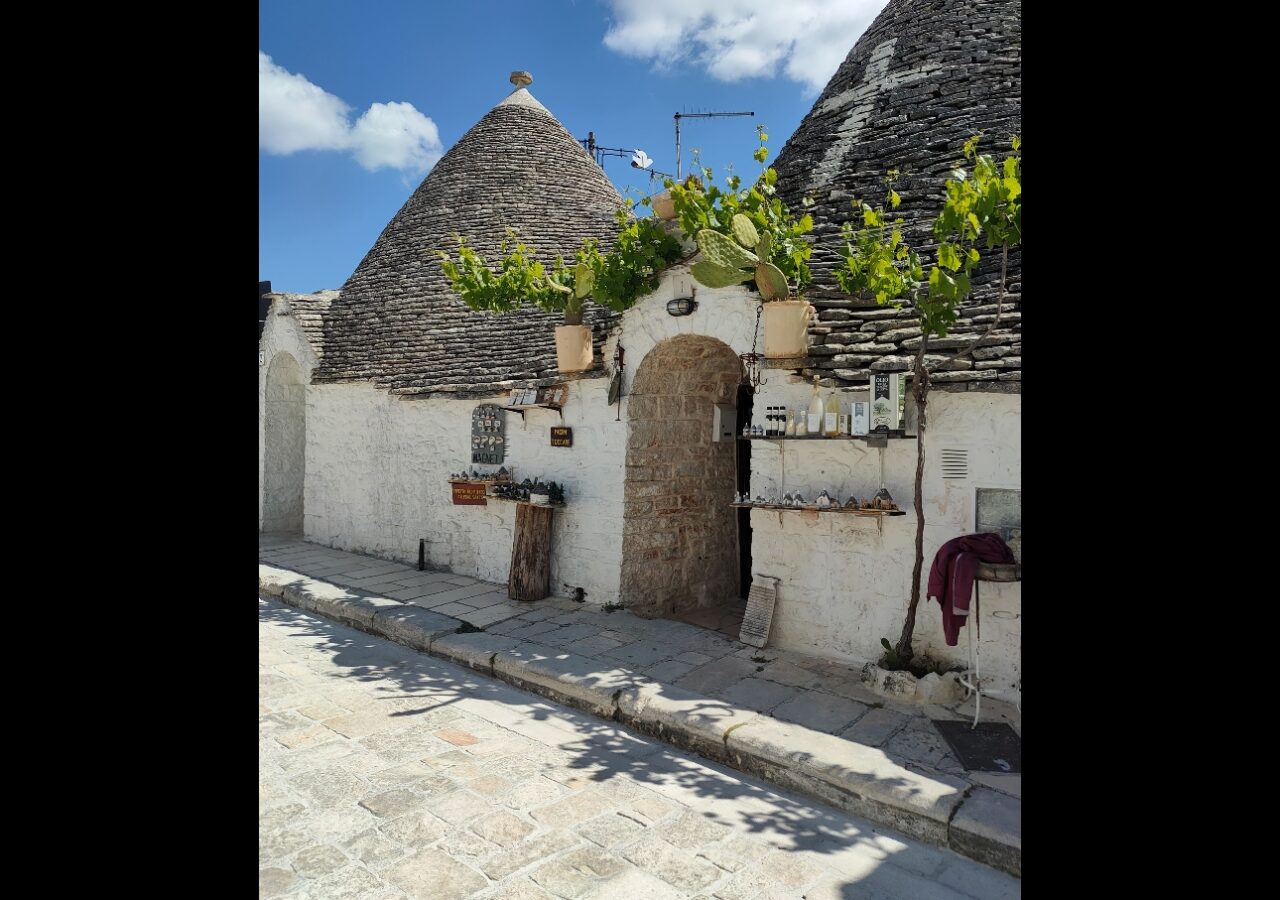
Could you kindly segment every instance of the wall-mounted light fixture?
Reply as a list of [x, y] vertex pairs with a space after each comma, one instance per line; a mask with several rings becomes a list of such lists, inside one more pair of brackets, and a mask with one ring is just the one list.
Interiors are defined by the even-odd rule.
[[685, 316], [690, 314], [696, 309], [697, 305], [696, 301], [691, 297], [686, 297], [682, 298], [675, 298], [667, 302], [666, 307], [667, 312], [673, 316]]

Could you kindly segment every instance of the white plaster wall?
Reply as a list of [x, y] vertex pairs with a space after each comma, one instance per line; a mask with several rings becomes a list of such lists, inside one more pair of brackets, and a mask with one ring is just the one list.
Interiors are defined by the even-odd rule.
[[[505, 403], [507, 398], [402, 400], [366, 384], [321, 384], [308, 387], [305, 523], [306, 538], [340, 548], [416, 563], [419, 538], [426, 538], [428, 564], [504, 584], [509, 573], [516, 505], [491, 498], [487, 506], [452, 506], [448, 475], [471, 467], [469, 451], [471, 412], [481, 402]], [[641, 360], [658, 342], [682, 333], [716, 336], [738, 352], [749, 350], [757, 305], [752, 294], [739, 287], [722, 290], [697, 289], [698, 309], [688, 317], [670, 317], [664, 307], [669, 298], [688, 295], [695, 285], [684, 266], [665, 274], [658, 290], [628, 311], [603, 351], [608, 365], [618, 339], [626, 350], [622, 409], [607, 404], [608, 378], [572, 380], [564, 413], [539, 409], [507, 414], [507, 452], [504, 464], [519, 478], [539, 476], [565, 484], [567, 507], [553, 514], [551, 588], [554, 595], [568, 594], [565, 584], [585, 589], [588, 604], [618, 602], [621, 565], [623, 495], [628, 422], [628, 392]], [[550, 447], [550, 427], [563, 424], [573, 428], [573, 448]]]
[[304, 394], [309, 388], [311, 373], [318, 360], [299, 325], [290, 313], [287, 299], [278, 297], [273, 300], [260, 342], [259, 389], [258, 469], [259, 479], [259, 530], [263, 529], [264, 519], [265, 473], [266, 457], [267, 376], [273, 359], [280, 353], [289, 353], [301, 368]]
[[[309, 392], [305, 531], [308, 539], [345, 549], [416, 563], [420, 538], [427, 539], [427, 563], [477, 578], [505, 583], [509, 573], [516, 505], [491, 498], [486, 506], [454, 506], [448, 476], [470, 468], [471, 413], [482, 402], [506, 403], [506, 398], [401, 400], [367, 384], [314, 384]], [[565, 583], [585, 588], [589, 603], [616, 600], [620, 566], [622, 482], [626, 421], [615, 421], [616, 407], [607, 406], [607, 379], [572, 381], [562, 423], [573, 428], [572, 448], [550, 447], [550, 427], [562, 424], [557, 411], [540, 409], [506, 413], [506, 466], [518, 479], [540, 477], [564, 484], [568, 506], [553, 513], [551, 594], [566, 595]], [[475, 466], [482, 471], [496, 471], [497, 466]]]
[[[906, 516], [879, 519], [799, 512], [753, 511], [753, 573], [781, 579], [770, 645], [860, 664], [882, 655], [881, 637], [895, 643], [901, 631], [910, 589], [916, 522], [912, 489], [916, 462], [916, 441], [892, 439], [884, 453], [884, 483]], [[926, 447], [923, 592], [932, 558], [943, 542], [974, 530], [975, 487], [1020, 488], [1020, 395], [932, 392]], [[813, 440], [788, 443], [752, 442], [752, 494], [800, 490], [809, 501], [824, 489], [841, 498], [871, 496], [880, 486], [881, 452], [857, 441]], [[982, 669], [993, 688], [1008, 691], [1020, 682], [1021, 584], [982, 584]], [[957, 647], [945, 646], [939, 604], [922, 598], [917, 614], [914, 648], [941, 660], [965, 662], [970, 623], [962, 629]], [[760, 417], [765, 406], [807, 407], [813, 387], [794, 377], [771, 377], [754, 399]], [[942, 480], [939, 451], [946, 446], [969, 449], [969, 478], [962, 480]], [[866, 399], [866, 391], [837, 391], [841, 403]], [[908, 431], [915, 431], [914, 404], [908, 401]]]

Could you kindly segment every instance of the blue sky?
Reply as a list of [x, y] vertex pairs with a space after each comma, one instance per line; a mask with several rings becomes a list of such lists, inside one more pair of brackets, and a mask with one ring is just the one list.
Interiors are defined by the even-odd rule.
[[[760, 169], [751, 158], [757, 121], [768, 127], [772, 160], [885, 0], [531, 0], [522, 3], [485, 0], [379, 0], [260, 0], [259, 276], [279, 291], [306, 292], [341, 287], [380, 233], [441, 155], [512, 89], [507, 76], [518, 68], [534, 74], [530, 91], [579, 139], [594, 131], [601, 146], [645, 149], [659, 171], [674, 172], [674, 112], [755, 111], [755, 117], [683, 121], [683, 166], [688, 172], [693, 147], [720, 177], [729, 164], [747, 179]], [[649, 192], [647, 179], [622, 159], [609, 157], [603, 167], [620, 191]]]

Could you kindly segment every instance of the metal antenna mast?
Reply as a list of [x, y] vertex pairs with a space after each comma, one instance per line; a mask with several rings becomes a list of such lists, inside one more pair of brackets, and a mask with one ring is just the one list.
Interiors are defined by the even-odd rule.
[[674, 114], [675, 131], [676, 175], [676, 180], [679, 181], [681, 176], [681, 118], [698, 118], [754, 116], [755, 112], [719, 112], [697, 113], [682, 113], [678, 112]]

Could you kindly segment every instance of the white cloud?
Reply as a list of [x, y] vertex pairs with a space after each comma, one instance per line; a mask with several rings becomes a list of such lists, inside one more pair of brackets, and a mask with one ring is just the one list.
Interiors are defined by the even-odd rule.
[[624, 55], [653, 61], [660, 69], [688, 61], [705, 69], [712, 77], [729, 82], [748, 77], [774, 77], [781, 75], [801, 83], [810, 91], [820, 92], [868, 25], [885, 5], [886, 0], [736, 0], [730, 4], [720, 0], [605, 0], [613, 14], [613, 21], [603, 40], [607, 47]]
[[373, 103], [352, 126], [349, 118], [352, 107], [299, 74], [291, 73], [274, 63], [268, 55], [259, 51], [259, 125], [260, 147], [270, 154], [287, 155], [304, 150], [336, 150], [350, 152], [360, 165], [372, 172], [382, 167], [424, 172], [440, 158], [442, 150], [437, 125], [407, 102]]

